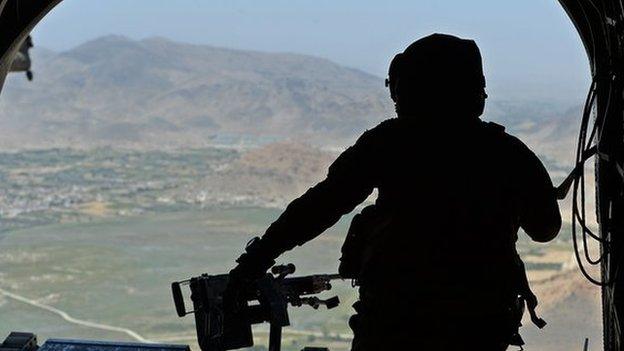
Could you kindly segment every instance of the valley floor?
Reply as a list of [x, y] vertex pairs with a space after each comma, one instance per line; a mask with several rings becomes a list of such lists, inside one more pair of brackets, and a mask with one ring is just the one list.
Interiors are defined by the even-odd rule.
[[[262, 230], [279, 214], [278, 210], [257, 208], [208, 209], [102, 220], [89, 223], [71, 223], [40, 226], [7, 232], [0, 239], [0, 316], [0, 336], [15, 330], [36, 332], [42, 340], [51, 337], [130, 340], [140, 338], [156, 341], [194, 344], [195, 333], [192, 317], [176, 318], [169, 290], [169, 283], [206, 272], [219, 273], [228, 271], [247, 240]], [[569, 243], [560, 242], [550, 246], [521, 245], [536, 291], [542, 298], [541, 312], [549, 324], [543, 332], [536, 330], [527, 320], [523, 333], [530, 349], [549, 350], [569, 350], [580, 346], [586, 336], [596, 343], [600, 340], [600, 311], [598, 289], [590, 287], [568, 263], [571, 253]], [[295, 351], [305, 345], [332, 345], [332, 350], [348, 350], [350, 332], [346, 324], [356, 292], [346, 282], [336, 284], [333, 293], [338, 294], [343, 302], [339, 308], [331, 311], [292, 308], [292, 326], [285, 334], [284, 346]], [[328, 233], [313, 242], [286, 255], [282, 262], [293, 262], [299, 267], [298, 274], [336, 272], [341, 242], [349, 219], [345, 218]], [[266, 327], [258, 330], [258, 345], [266, 344]]]

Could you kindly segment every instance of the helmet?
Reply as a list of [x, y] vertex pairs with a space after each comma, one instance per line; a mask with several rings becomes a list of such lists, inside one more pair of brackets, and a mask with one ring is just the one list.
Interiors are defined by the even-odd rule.
[[443, 34], [434, 34], [418, 40], [406, 48], [404, 52], [395, 56], [390, 65], [388, 78], [385, 83], [389, 88], [392, 99], [397, 103], [397, 107], [416, 107], [410, 105], [421, 104], [425, 102], [438, 101], [451, 99], [457, 102], [463, 102], [482, 100], [486, 97], [484, 92], [485, 84], [481, 55], [478, 47], [474, 41]]

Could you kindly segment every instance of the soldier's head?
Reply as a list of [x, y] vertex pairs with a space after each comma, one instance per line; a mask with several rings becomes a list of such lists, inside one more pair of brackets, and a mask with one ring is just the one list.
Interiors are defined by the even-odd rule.
[[478, 118], [483, 112], [486, 98], [485, 87], [485, 78], [483, 73], [482, 60], [479, 49], [474, 41], [443, 34], [434, 34], [418, 40], [412, 44], [402, 53], [395, 56], [390, 65], [388, 78], [385, 83], [389, 88], [399, 116], [406, 116], [428, 114], [452, 114], [472, 118]]

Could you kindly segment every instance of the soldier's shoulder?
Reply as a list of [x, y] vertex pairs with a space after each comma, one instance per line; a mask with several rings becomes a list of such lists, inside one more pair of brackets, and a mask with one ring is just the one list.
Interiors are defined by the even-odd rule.
[[509, 151], [521, 153], [532, 153], [528, 146], [518, 137], [508, 132], [505, 127], [499, 124], [492, 122], [483, 122], [483, 126], [487, 131], [490, 134], [497, 136], [497, 138], [507, 149]]
[[397, 129], [397, 118], [391, 118], [381, 122], [376, 126], [372, 128], [368, 129], [363, 133], [359, 137], [354, 145], [355, 149], [362, 150], [366, 150], [375, 149], [379, 146], [387, 142], [388, 139], [391, 139]]
[[505, 126], [490, 121], [484, 122], [486, 121], [481, 121], [482, 125], [485, 130], [492, 133], [507, 134]]
[[399, 122], [399, 118], [390, 118], [381, 122], [376, 126], [372, 128], [365, 131], [362, 136], [364, 138], [374, 138], [380, 136], [386, 135], [393, 132], [398, 129]]

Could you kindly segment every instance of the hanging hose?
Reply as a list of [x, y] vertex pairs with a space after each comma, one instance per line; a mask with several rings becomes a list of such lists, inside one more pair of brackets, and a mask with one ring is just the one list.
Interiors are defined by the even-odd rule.
[[[601, 286], [609, 286], [610, 282], [595, 278], [590, 275], [586, 267], [587, 264], [594, 266], [599, 264], [609, 252], [609, 241], [594, 233], [589, 227], [586, 220], [585, 193], [585, 162], [600, 152], [595, 144], [596, 133], [602, 128], [604, 120], [604, 114], [597, 116], [588, 137], [588, 128], [590, 119], [596, 99], [597, 80], [594, 76], [588, 93], [583, 111], [577, 146], [575, 166], [572, 171], [556, 189], [556, 197], [561, 200], [565, 198], [571, 187], [573, 192], [572, 205], [572, 238], [576, 261], [584, 277], [594, 284]], [[594, 260], [589, 253], [589, 238], [603, 245], [602, 254]], [[612, 82], [610, 81], [605, 111], [608, 111], [612, 93]], [[580, 226], [584, 259], [581, 255], [579, 247], [579, 236], [577, 230]]]

